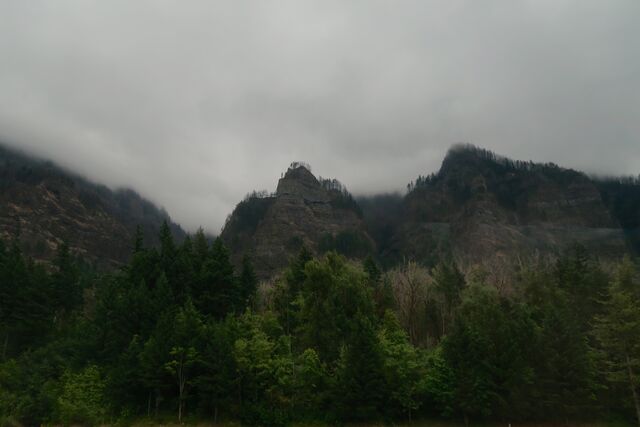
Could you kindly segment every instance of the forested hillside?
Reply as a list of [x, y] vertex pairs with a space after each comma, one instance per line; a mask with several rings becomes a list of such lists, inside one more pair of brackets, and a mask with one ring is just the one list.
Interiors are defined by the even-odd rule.
[[201, 231], [177, 245], [166, 223], [160, 232], [160, 249], [144, 246], [140, 233], [134, 241], [131, 261], [119, 271], [101, 274], [81, 266], [62, 245], [51, 270], [46, 270], [23, 254], [15, 240], [0, 244], [0, 336], [3, 340], [0, 367], [0, 423], [33, 425], [44, 423], [89, 424], [128, 422], [145, 417], [155, 423], [168, 420], [236, 420], [255, 425], [282, 425], [293, 421], [341, 423], [442, 418], [468, 422], [571, 421], [620, 420], [632, 423], [639, 411], [637, 393], [640, 368], [640, 281], [634, 262], [625, 257], [612, 272], [605, 270], [581, 247], [574, 247], [553, 263], [522, 266], [512, 283], [493, 282], [481, 267], [463, 275], [455, 263], [443, 260], [431, 270], [409, 261], [383, 273], [372, 257], [359, 264], [332, 252], [315, 259], [303, 245], [276, 284], [258, 286], [250, 259], [245, 258], [240, 269], [235, 271], [221, 239], [209, 244]]
[[405, 196], [376, 196], [359, 198], [369, 233], [376, 238], [379, 259], [384, 265], [391, 266], [405, 259], [415, 260], [427, 266], [434, 266], [441, 258], [454, 257], [465, 271], [477, 264], [483, 264], [497, 275], [510, 276], [520, 261], [535, 262], [536, 258], [555, 259], [571, 245], [580, 244], [603, 261], [616, 259], [627, 253], [637, 253], [640, 210], [640, 186], [635, 178], [594, 179], [584, 173], [549, 163], [513, 160], [475, 146], [465, 144], [452, 146], [437, 172], [420, 176], [408, 185]]
[[85, 261], [97, 264], [102, 268], [114, 268], [128, 261], [131, 242], [138, 226], [147, 234], [150, 244], [158, 244], [156, 237], [163, 222], [168, 220], [174, 234], [181, 240], [185, 233], [178, 225], [171, 222], [168, 214], [131, 190], [124, 189], [113, 191], [104, 186], [92, 183], [47, 161], [31, 157], [0, 145], [0, 237], [7, 239], [17, 239], [22, 250], [38, 261], [49, 262], [53, 260], [60, 245], [67, 244], [74, 255], [82, 255]]

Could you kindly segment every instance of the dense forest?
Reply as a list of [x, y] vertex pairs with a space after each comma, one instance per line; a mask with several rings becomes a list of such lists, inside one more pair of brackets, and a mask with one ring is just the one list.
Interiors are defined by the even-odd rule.
[[625, 258], [614, 268], [605, 268], [580, 247], [574, 247], [552, 264], [522, 266], [511, 283], [491, 283], [481, 267], [463, 274], [452, 260], [444, 260], [429, 270], [411, 261], [384, 272], [371, 256], [359, 264], [331, 251], [318, 260], [304, 246], [278, 281], [259, 285], [248, 257], [237, 272], [220, 238], [211, 244], [200, 231], [177, 245], [166, 223], [160, 232], [160, 248], [145, 247], [141, 230], [132, 244], [131, 262], [114, 273], [97, 273], [75, 258], [63, 244], [52, 266], [43, 267], [22, 254], [17, 242], [0, 243], [0, 424], [81, 423], [126, 423], [143, 418], [153, 420], [236, 420], [247, 424], [280, 425], [296, 421], [333, 423], [373, 421], [390, 422], [440, 418], [471, 422], [618, 420], [631, 423], [640, 418], [637, 395], [640, 368], [640, 283], [634, 262]]

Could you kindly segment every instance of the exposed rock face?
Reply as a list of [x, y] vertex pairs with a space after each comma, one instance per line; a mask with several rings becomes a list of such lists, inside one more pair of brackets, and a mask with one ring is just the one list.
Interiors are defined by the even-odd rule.
[[453, 148], [444, 160], [440, 171], [435, 175], [420, 179], [404, 200], [404, 212], [389, 252], [398, 256], [417, 259], [430, 264], [441, 256], [453, 256], [464, 263], [472, 264], [478, 262], [505, 263], [518, 257], [553, 256], [572, 243], [580, 243], [598, 255], [605, 257], [619, 256], [629, 250], [624, 231], [603, 200], [597, 185], [584, 174], [550, 164], [546, 165], [512, 161], [474, 147], [462, 146]]
[[320, 182], [309, 170], [306, 166], [294, 164], [279, 181], [276, 194], [265, 197], [249, 197], [238, 205], [228, 220], [221, 235], [229, 247], [236, 261], [244, 254], [250, 255], [255, 265], [256, 271], [260, 277], [265, 278], [283, 269], [288, 263], [290, 258], [304, 245], [313, 252], [319, 253], [326, 249], [332, 249], [332, 243], [346, 241], [342, 248], [354, 256], [366, 255], [367, 249], [373, 250], [373, 241], [366, 232], [357, 204], [340, 186], [328, 181]]
[[168, 215], [130, 190], [113, 192], [105, 187], [92, 184], [59, 168], [48, 162], [40, 161], [0, 147], [0, 238], [8, 240], [18, 237], [24, 251], [37, 260], [47, 262], [53, 258], [59, 245], [65, 240], [72, 252], [101, 267], [114, 267], [126, 261], [130, 255], [136, 226], [141, 225], [145, 233], [147, 244], [155, 244], [159, 228], [164, 220], [168, 220], [176, 237], [180, 239], [185, 235], [180, 227], [170, 223]]

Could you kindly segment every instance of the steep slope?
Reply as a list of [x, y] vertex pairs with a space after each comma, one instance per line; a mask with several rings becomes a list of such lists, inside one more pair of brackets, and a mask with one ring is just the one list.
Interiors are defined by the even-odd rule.
[[37, 260], [48, 262], [54, 257], [57, 248], [63, 241], [67, 242], [74, 253], [102, 267], [112, 267], [126, 261], [130, 254], [136, 226], [142, 226], [147, 244], [157, 244], [156, 237], [163, 221], [168, 220], [174, 234], [180, 240], [185, 234], [178, 225], [171, 223], [167, 213], [159, 209], [130, 190], [111, 191], [106, 187], [94, 184], [65, 171], [49, 162], [36, 159], [0, 146], [0, 237], [7, 239], [19, 238], [23, 250]]
[[259, 276], [265, 278], [287, 266], [290, 257], [304, 245], [313, 252], [320, 253], [333, 248], [348, 256], [357, 258], [365, 256], [373, 250], [373, 241], [366, 232], [359, 207], [347, 191], [335, 180], [318, 180], [310, 171], [308, 166], [294, 162], [278, 183], [276, 193], [271, 195], [253, 193], [238, 205], [228, 219], [221, 236], [231, 250], [236, 262], [242, 254], [248, 254], [252, 258]]
[[613, 215], [619, 222], [629, 242], [636, 253], [640, 253], [640, 178], [626, 177], [628, 178], [599, 178], [594, 181], [600, 191], [603, 201]]
[[603, 257], [619, 256], [629, 249], [624, 231], [618, 219], [607, 206], [597, 185], [585, 174], [551, 164], [537, 164], [506, 159], [485, 150], [470, 146], [456, 146], [449, 151], [438, 173], [427, 177], [419, 177], [403, 200], [402, 215], [389, 248], [382, 255], [390, 259], [413, 258], [431, 264], [443, 256], [453, 256], [464, 263], [489, 262], [499, 266], [520, 257], [553, 256], [565, 247], [574, 243], [584, 244], [591, 251]]

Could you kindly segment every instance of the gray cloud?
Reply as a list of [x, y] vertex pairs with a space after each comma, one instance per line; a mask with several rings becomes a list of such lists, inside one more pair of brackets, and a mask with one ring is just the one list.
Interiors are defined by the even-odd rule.
[[548, 161], [592, 172], [634, 174], [640, 172], [640, 3], [636, 0], [530, 0], [350, 1], [327, 0], [231, 1], [18, 1], [0, 0], [0, 140], [52, 159], [95, 180], [113, 186], [129, 186], [168, 209], [173, 218], [191, 230], [200, 225], [216, 233], [237, 201], [253, 189], [274, 189], [278, 177], [292, 160], [309, 161], [318, 175], [337, 177], [357, 194], [400, 189], [417, 175], [435, 171], [450, 144], [467, 141], [518, 159]]

